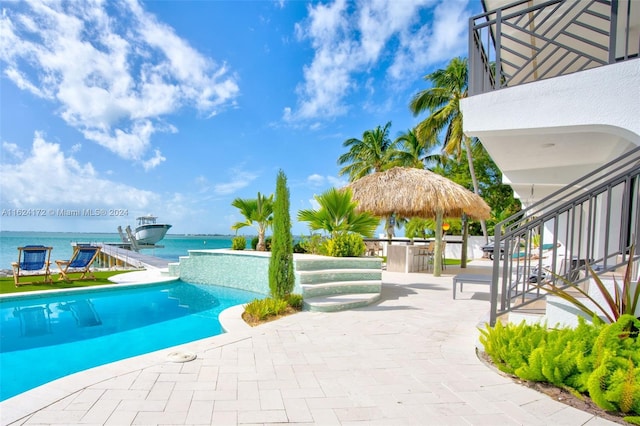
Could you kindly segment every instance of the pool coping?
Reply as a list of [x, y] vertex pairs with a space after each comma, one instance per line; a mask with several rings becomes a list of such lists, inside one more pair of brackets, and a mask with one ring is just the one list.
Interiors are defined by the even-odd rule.
[[[169, 359], [168, 355], [177, 352], [189, 352], [197, 354], [202, 352], [233, 343], [249, 338], [253, 328], [243, 321], [241, 317], [244, 307], [244, 303], [227, 308], [219, 314], [219, 321], [224, 333], [219, 335], [210, 337], [120, 360], [74, 373], [49, 382], [0, 402], [0, 424], [7, 425], [18, 421], [45, 407], [49, 406], [62, 399], [98, 383], [145, 368], [169, 362], [176, 362]], [[133, 286], [175, 281], [176, 277], [162, 277], [155, 273], [151, 274], [140, 271], [125, 274], [140, 274], [136, 276], [128, 276], [125, 280], [113, 285], [101, 286], [101, 288], [122, 288], [123, 284], [127, 286]], [[27, 295], [46, 294], [51, 294], [51, 289], [37, 292], [31, 292]], [[134, 278], [140, 278], [140, 282], [134, 282]], [[71, 290], [86, 290], [86, 287]], [[59, 289], [56, 293], [70, 289]], [[162, 282], [157, 280], [163, 278]]]

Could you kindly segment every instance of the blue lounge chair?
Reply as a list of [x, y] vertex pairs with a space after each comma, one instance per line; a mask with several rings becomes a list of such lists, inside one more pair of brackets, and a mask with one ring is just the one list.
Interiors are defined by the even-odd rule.
[[[16, 287], [20, 285], [39, 283], [52, 283], [51, 275], [49, 267], [50, 265], [50, 258], [52, 247], [46, 247], [42, 245], [28, 245], [30, 246], [18, 247], [18, 261], [12, 263], [13, 276]], [[20, 277], [33, 277], [35, 276], [44, 276], [43, 280], [20, 281]]]
[[[102, 247], [87, 245], [76, 245], [73, 254], [70, 260], [57, 260], [55, 261], [60, 271], [60, 275], [59, 280], [70, 281], [88, 279], [96, 279], [94, 275], [89, 269], [97, 257]], [[69, 276], [70, 273], [78, 273], [82, 274], [78, 278], [72, 279]]]

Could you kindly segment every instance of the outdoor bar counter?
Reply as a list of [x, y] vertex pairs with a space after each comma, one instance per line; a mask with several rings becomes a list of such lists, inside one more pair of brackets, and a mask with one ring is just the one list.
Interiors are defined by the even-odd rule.
[[428, 263], [428, 259], [426, 253], [427, 245], [390, 244], [387, 248], [387, 271], [392, 272], [402, 272], [407, 273], [412, 272], [416, 272], [427, 269]]

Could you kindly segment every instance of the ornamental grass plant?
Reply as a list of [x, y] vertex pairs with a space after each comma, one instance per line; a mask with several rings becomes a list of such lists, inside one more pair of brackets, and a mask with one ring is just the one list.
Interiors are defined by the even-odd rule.
[[[541, 283], [539, 287], [549, 293], [559, 297], [575, 306], [591, 318], [611, 323], [615, 322], [623, 315], [637, 315], [640, 301], [640, 277], [634, 281], [632, 277], [634, 268], [634, 247], [632, 246], [629, 251], [628, 261], [622, 282], [620, 285], [613, 276], [613, 291], [609, 290], [597, 273], [586, 262], [586, 267], [588, 272], [606, 304], [605, 307], [584, 290], [574, 284], [566, 278], [549, 271], [556, 279], [565, 285], [561, 287], [550, 281]], [[577, 291], [582, 297], [590, 302], [596, 307], [597, 311], [590, 308], [577, 297], [567, 290]]]

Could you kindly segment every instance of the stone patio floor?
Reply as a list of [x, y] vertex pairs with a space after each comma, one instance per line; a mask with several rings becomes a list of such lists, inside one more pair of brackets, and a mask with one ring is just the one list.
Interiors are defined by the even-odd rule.
[[[0, 403], [1, 424], [32, 425], [108, 424], [115, 425], [234, 425], [238, 424], [363, 425], [595, 425], [615, 424], [556, 401], [497, 373], [478, 359], [475, 352], [479, 334], [477, 328], [485, 320], [488, 309], [488, 286], [465, 284], [464, 291], [452, 299], [452, 276], [461, 270], [448, 268], [439, 279], [425, 273], [383, 273], [382, 301], [369, 307], [334, 313], [303, 312], [251, 329], [239, 317], [242, 308], [227, 310], [221, 321], [229, 333], [95, 368], [63, 378]], [[193, 351], [198, 357], [190, 362], [178, 363], [168, 360], [168, 354]], [[464, 273], [490, 273], [490, 262], [475, 261]]]

